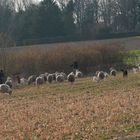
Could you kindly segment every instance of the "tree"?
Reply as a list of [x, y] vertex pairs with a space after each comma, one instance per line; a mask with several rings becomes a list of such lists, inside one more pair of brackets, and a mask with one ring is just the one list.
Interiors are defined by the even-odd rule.
[[62, 36], [64, 34], [63, 27], [62, 14], [60, 9], [55, 1], [51, 0], [45, 0], [41, 2], [39, 6], [38, 15], [39, 13], [38, 18], [38, 23], [37, 21], [38, 26], [39, 31], [38, 29], [38, 31], [40, 35], [40, 37], [53, 37]]
[[69, 2], [63, 10], [63, 14], [64, 28], [65, 35], [74, 35], [76, 33], [76, 29], [74, 21], [75, 20], [74, 17], [74, 5], [73, 0], [70, 0]]

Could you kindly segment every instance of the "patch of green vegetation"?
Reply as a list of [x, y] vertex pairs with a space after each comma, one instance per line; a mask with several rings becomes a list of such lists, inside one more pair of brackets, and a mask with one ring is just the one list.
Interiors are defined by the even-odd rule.
[[125, 129], [124, 130], [125, 133], [136, 132], [134, 131], [140, 130], [140, 125], [136, 125]]
[[124, 63], [128, 64], [132, 64], [136, 65], [140, 63], [140, 50], [132, 50], [134, 51], [129, 51], [124, 59]]

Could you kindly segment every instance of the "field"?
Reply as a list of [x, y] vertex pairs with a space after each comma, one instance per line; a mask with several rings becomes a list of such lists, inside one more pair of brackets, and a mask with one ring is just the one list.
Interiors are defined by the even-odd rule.
[[[98, 45], [111, 44], [109, 43], [118, 44], [124, 46], [126, 50], [140, 50], [140, 36], [135, 36], [137, 37], [130, 37], [126, 38], [114, 39], [98, 40], [80, 41], [75, 42], [63, 43], [57, 43], [47, 44], [43, 44], [25, 46], [22, 47], [24, 50], [24, 48], [26, 49], [27, 47], [30, 48], [28, 47], [33, 48], [31, 47], [38, 48], [49, 48], [56, 47], [65, 46], [63, 45], [68, 46], [73, 46], [77, 47], [82, 46], [94, 45], [94, 46]], [[18, 48], [20, 49], [21, 47], [15, 47], [16, 51]]]
[[124, 59], [125, 63], [130, 64], [139, 64], [140, 62], [140, 50], [133, 50], [128, 52], [128, 56], [125, 60]]
[[140, 73], [134, 74], [130, 73], [128, 79], [123, 79], [121, 74], [114, 78], [110, 78], [104, 81], [97, 83], [92, 81], [92, 77], [88, 77], [76, 80], [76, 82], [72, 85], [67, 82], [60, 84], [56, 83], [50, 84], [46, 84], [40, 87], [31, 86], [29, 87], [20, 87], [14, 90], [12, 97], [0, 94], [0, 121], [1, 119], [0, 128], [0, 139], [3, 140], [19, 139], [20, 140], [71, 140], [104, 140], [108, 139], [113, 140], [133, 140], [140, 139]]

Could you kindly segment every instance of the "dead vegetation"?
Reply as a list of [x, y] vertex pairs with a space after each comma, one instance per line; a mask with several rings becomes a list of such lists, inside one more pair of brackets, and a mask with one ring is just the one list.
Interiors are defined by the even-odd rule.
[[73, 86], [67, 82], [60, 84], [52, 83], [54, 84], [47, 84], [40, 87], [27, 87], [16, 89], [11, 97], [0, 94], [0, 112], [1, 110], [0, 119], [1, 120], [0, 127], [0, 139], [5, 140], [17, 139], [26, 140], [67, 140], [71, 139], [76, 140], [86, 140], [84, 139], [92, 140], [96, 140], [113, 139], [120, 140], [132, 138], [140, 137], [139, 133], [140, 129], [140, 77], [139, 73], [137, 74], [130, 74], [128, 79], [123, 79], [121, 75], [115, 78], [111, 78], [107, 80], [97, 83], [92, 82], [92, 78], [82, 78], [81, 80], [77, 80]]

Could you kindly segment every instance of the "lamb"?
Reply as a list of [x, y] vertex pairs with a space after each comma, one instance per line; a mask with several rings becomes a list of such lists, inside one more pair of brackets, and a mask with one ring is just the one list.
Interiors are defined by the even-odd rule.
[[77, 70], [76, 69], [75, 77], [77, 78], [81, 78], [83, 75], [83, 73], [81, 71]]
[[54, 75], [53, 74], [49, 74], [47, 77], [47, 81], [50, 83], [52, 83], [53, 79], [54, 79]]
[[64, 81], [64, 76], [61, 74], [56, 76], [56, 81], [59, 82], [59, 83]]
[[35, 82], [37, 86], [38, 85], [42, 85], [44, 82], [44, 81], [43, 77], [37, 77]]
[[12, 89], [6, 84], [1, 84], [0, 87], [0, 92], [4, 93], [8, 93], [10, 96], [12, 93]]
[[75, 76], [73, 72], [72, 72], [67, 76], [67, 80], [72, 83], [76, 82], [75, 81]]

